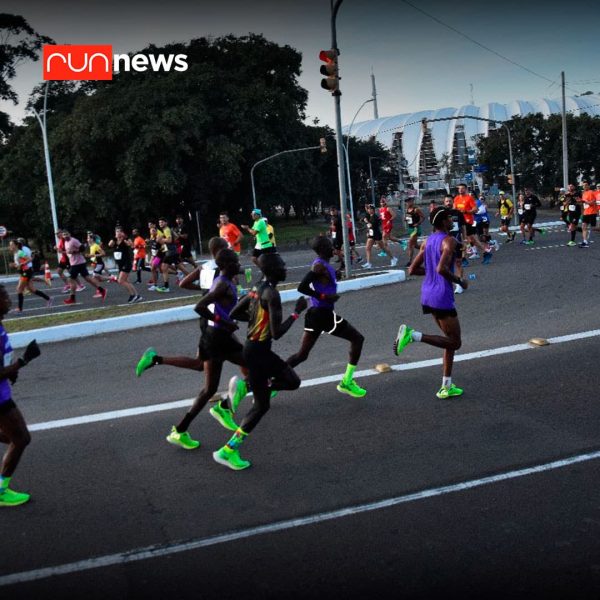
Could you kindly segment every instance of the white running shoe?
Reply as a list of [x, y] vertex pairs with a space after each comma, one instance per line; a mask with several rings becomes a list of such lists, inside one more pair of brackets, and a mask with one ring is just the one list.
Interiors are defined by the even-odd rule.
[[139, 295], [137, 295], [132, 299], [131, 304], [139, 302], [143, 300], [143, 297]]
[[396, 257], [392, 257], [390, 265], [391, 267], [395, 267], [396, 266], [398, 262], [398, 258]]
[[148, 287], [148, 291], [156, 291], [156, 286], [154, 285], [152, 285]]
[[364, 262], [366, 263], [362, 264], [362, 268], [366, 268], [367, 269], [372, 268], [372, 264], [368, 262]]
[[456, 284], [454, 292], [456, 294], [461, 294], [464, 292], [464, 288], [459, 284]]
[[85, 290], [86, 288], [86, 286], [84, 285], [78, 285], [76, 289], [76, 292], [81, 292]]

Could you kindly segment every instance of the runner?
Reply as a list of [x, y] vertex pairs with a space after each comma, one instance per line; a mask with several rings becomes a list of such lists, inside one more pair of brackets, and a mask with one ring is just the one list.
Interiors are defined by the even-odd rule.
[[[92, 232], [87, 232], [87, 245], [88, 251], [84, 255], [85, 257], [90, 259], [90, 262], [93, 267], [92, 275], [97, 282], [105, 281], [113, 281], [117, 279], [112, 275], [102, 275], [103, 271], [108, 272], [105, 265], [103, 256], [106, 256], [101, 244], [101, 239]], [[95, 297], [100, 297], [97, 291]]]
[[[400, 243], [398, 239], [392, 235], [393, 223], [395, 216], [395, 212], [388, 207], [387, 199], [384, 195], [380, 199], [379, 215], [382, 223], [382, 230], [383, 242], [385, 249], [389, 249], [389, 241]], [[377, 255], [381, 257], [385, 256], [385, 252], [382, 251]]]
[[273, 225], [269, 223], [268, 218], [266, 217], [264, 218], [265, 224], [266, 222], [268, 236], [270, 241], [272, 242], [274, 250], [277, 252], [277, 248], [275, 234]]
[[351, 214], [347, 212], [346, 217], [346, 224], [348, 231], [348, 238], [349, 242], [351, 263], [356, 262], [357, 264], [361, 262], [362, 258], [356, 249], [356, 240], [354, 228]]
[[[173, 427], [166, 439], [169, 443], [191, 450], [199, 447], [201, 443], [190, 437], [188, 430], [193, 420], [217, 391], [220, 380], [223, 364], [225, 360], [244, 367], [244, 360], [242, 354], [243, 347], [234, 334], [238, 327], [230, 315], [232, 309], [237, 303], [236, 285], [233, 281], [240, 269], [238, 255], [232, 249], [223, 249], [217, 255], [216, 260], [220, 273], [214, 280], [209, 292], [198, 302], [194, 310], [202, 317], [207, 320], [208, 326], [201, 340], [201, 354], [204, 361], [205, 384], [192, 405], [178, 425]], [[238, 428], [234, 421], [231, 406], [227, 399], [223, 399], [208, 411], [224, 427], [235, 432]]]
[[[475, 225], [474, 214], [478, 211], [474, 197], [467, 193], [467, 186], [464, 184], [458, 184], [458, 194], [454, 198], [453, 208], [462, 211], [464, 219], [467, 237], [471, 245], [479, 249], [483, 255], [482, 264], [488, 264], [491, 260], [491, 252], [488, 252], [478, 238]], [[476, 255], [471, 258], [479, 257]]]
[[582, 203], [581, 196], [575, 185], [569, 183], [567, 193], [565, 194], [564, 205], [566, 208], [566, 222], [568, 226], [568, 230], [570, 235], [570, 240], [566, 246], [573, 247], [577, 245], [575, 241], [576, 235], [579, 228], [579, 222], [581, 215], [581, 211]]
[[511, 219], [514, 214], [514, 206], [512, 200], [502, 191], [499, 192], [498, 208], [498, 212], [496, 212], [496, 217], [500, 216], [500, 231], [508, 236], [505, 243], [509, 243], [513, 241], [516, 235], [516, 232], [510, 232]]
[[[195, 268], [196, 265], [192, 255], [192, 248], [188, 225], [185, 222], [182, 215], [177, 214], [175, 221], [175, 225], [173, 229], [174, 238], [176, 243], [179, 260], [179, 264], [187, 264], [191, 265]], [[187, 274], [187, 271], [180, 269], [178, 276]]]
[[156, 225], [152, 223], [149, 223], [149, 238], [145, 241], [149, 244], [151, 258], [150, 259], [151, 280], [148, 283], [148, 291], [156, 291], [158, 286], [157, 285], [163, 257], [164, 257], [163, 246], [158, 240], [158, 229]]
[[226, 211], [220, 213], [219, 218], [219, 233], [220, 237], [226, 240], [229, 247], [239, 255], [241, 252], [241, 242], [243, 238], [243, 235], [239, 228], [234, 224], [230, 222], [228, 214]]
[[180, 261], [177, 253], [177, 249], [172, 231], [168, 224], [168, 222], [163, 216], [158, 219], [157, 241], [161, 244], [162, 258], [160, 265], [160, 269], [162, 274], [163, 283], [162, 287], [157, 285], [155, 291], [165, 293], [170, 292], [169, 279], [169, 271], [170, 267], [176, 269]]
[[469, 281], [457, 277], [453, 272], [453, 264], [457, 243], [455, 239], [448, 234], [452, 226], [452, 219], [449, 211], [440, 207], [430, 214], [429, 219], [434, 231], [422, 245], [419, 253], [409, 269], [409, 275], [424, 275], [425, 279], [422, 286], [421, 299], [424, 314], [431, 314], [444, 335], [440, 336], [424, 334], [413, 329], [404, 324], [400, 326], [394, 345], [394, 354], [399, 355], [410, 342], [421, 342], [444, 349], [442, 384], [436, 396], [443, 399], [462, 395], [464, 391], [452, 383], [452, 370], [455, 352], [461, 347], [461, 330], [454, 303], [452, 284], [458, 284], [466, 290]]
[[251, 213], [251, 216], [254, 221], [252, 228], [246, 225], [242, 225], [241, 227], [255, 238], [255, 246], [252, 257], [252, 262], [258, 267], [258, 258], [263, 254], [272, 254], [276, 252], [273, 243], [269, 237], [269, 233], [267, 228], [267, 224], [260, 209], [254, 208]]
[[[126, 234], [122, 228], [115, 228], [115, 237], [109, 241], [109, 247], [114, 249], [113, 255], [118, 271], [118, 275], [116, 281], [129, 292], [129, 297], [127, 303], [131, 304], [139, 302], [144, 299], [138, 294], [134, 286], [129, 281], [129, 276], [133, 267], [133, 242], [127, 238]], [[94, 297], [101, 297], [101, 293], [97, 293]]]
[[[201, 355], [202, 338], [208, 326], [208, 321], [200, 316], [199, 324], [201, 334], [197, 352], [195, 357], [181, 356], [168, 356], [158, 355], [154, 347], [149, 347], [142, 355], [136, 366], [136, 376], [140, 377], [143, 372], [157, 365], [166, 365], [198, 371], [204, 371], [204, 359]], [[214, 237], [209, 240], [208, 246], [212, 259], [207, 261], [186, 276], [179, 284], [181, 288], [197, 291], [201, 291], [204, 295], [208, 293], [219, 270], [215, 259], [220, 251], [227, 248], [228, 244], [223, 238]]]
[[297, 288], [300, 293], [311, 297], [311, 307], [307, 312], [305, 318], [304, 331], [299, 352], [287, 358], [287, 362], [291, 367], [295, 367], [306, 360], [315, 344], [323, 332], [350, 341], [349, 361], [347, 365], [345, 374], [336, 389], [357, 399], [366, 395], [366, 390], [357, 385], [353, 378], [361, 354], [364, 338], [350, 323], [337, 315], [334, 310], [335, 303], [338, 299], [336, 273], [330, 262], [334, 252], [332, 244], [328, 238], [320, 236], [313, 239], [311, 247], [318, 257], [313, 261], [311, 268]]
[[11, 240], [9, 243], [9, 249], [13, 254], [13, 261], [12, 265], [19, 271], [19, 280], [17, 284], [16, 291], [18, 299], [18, 308], [14, 310], [19, 313], [23, 313], [24, 295], [25, 290], [44, 299], [48, 308], [52, 305], [52, 301], [49, 296], [34, 287], [32, 279], [34, 275], [31, 260], [31, 252], [25, 252], [23, 243], [19, 240]]
[[243, 352], [244, 360], [249, 370], [249, 381], [255, 397], [251, 408], [230, 440], [221, 448], [213, 453], [214, 460], [234, 470], [241, 470], [251, 466], [250, 462], [241, 458], [239, 454], [240, 446], [270, 408], [270, 396], [272, 391], [281, 390], [296, 390], [300, 385], [300, 378], [290, 366], [271, 350], [272, 340], [281, 338], [297, 319], [307, 305], [306, 298], [300, 297], [296, 302], [295, 311], [283, 322], [280, 296], [276, 285], [286, 279], [286, 267], [279, 254], [262, 254], [258, 260], [258, 265], [264, 275], [264, 279], [246, 296], [237, 305], [230, 314], [230, 319], [249, 320], [247, 336]]
[[589, 184], [586, 180], [583, 184], [583, 191], [581, 200], [581, 204], [583, 209], [582, 224], [582, 241], [579, 245], [580, 248], [589, 248], [589, 238], [591, 230], [597, 226], [597, 217], [596, 192], [591, 189]]
[[537, 217], [537, 208], [542, 206], [538, 197], [532, 193], [531, 188], [526, 188], [525, 191], [523, 206], [523, 220], [524, 228], [527, 232], [528, 236], [528, 240], [523, 243], [530, 245], [534, 245], [534, 235], [535, 231], [534, 224]]
[[[456, 239], [456, 248], [454, 256], [454, 273], [462, 280], [463, 274], [463, 264], [464, 240], [466, 240], [466, 228], [463, 213], [458, 210], [453, 208], [453, 197], [450, 195], [446, 195], [443, 200], [443, 206], [450, 214], [452, 222], [452, 227], [448, 234]], [[460, 284], [457, 283], [454, 289], [455, 294], [461, 294], [465, 291]]]
[[53, 249], [59, 253], [57, 273], [62, 280], [64, 284], [62, 291], [62, 293], [66, 293], [70, 291], [70, 284], [64, 272], [69, 270], [69, 259], [64, 249], [65, 245], [65, 242], [62, 236], [62, 230], [58, 229], [56, 233], [57, 242]]
[[397, 266], [398, 259], [392, 255], [390, 251], [385, 248], [383, 244], [383, 236], [381, 230], [381, 220], [374, 207], [371, 203], [364, 206], [367, 214], [363, 220], [367, 225], [366, 258], [367, 261], [361, 266], [364, 268], [372, 268], [371, 257], [372, 248], [375, 243], [391, 259], [390, 266], [393, 267]]
[[142, 282], [142, 271], [149, 270], [146, 264], [146, 241], [140, 234], [139, 230], [136, 228], [132, 230], [134, 257], [134, 262], [133, 269], [136, 273], [136, 283], [141, 284]]
[[409, 267], [412, 262], [414, 252], [417, 246], [418, 238], [423, 235], [421, 226], [424, 221], [425, 217], [421, 209], [415, 206], [415, 197], [408, 197], [406, 200], [406, 214], [405, 219], [409, 235], [408, 247], [409, 259], [405, 266]]
[[479, 238], [483, 243], [489, 245], [491, 238], [489, 234], [490, 220], [488, 212], [487, 201], [484, 195], [480, 195], [476, 203], [477, 211], [474, 216], [475, 217], [476, 231]]
[[40, 350], [35, 340], [29, 343], [21, 359], [14, 360], [13, 351], [7, 334], [2, 324], [3, 319], [9, 311], [11, 306], [11, 300], [4, 286], [0, 285], [0, 442], [9, 446], [3, 456], [0, 471], [0, 506], [16, 506], [27, 502], [30, 498], [30, 494], [18, 492], [9, 488], [10, 483], [21, 457], [31, 438], [24, 417], [12, 399], [11, 385], [16, 382], [20, 369], [25, 366], [32, 360], [40, 355]]
[[336, 207], [332, 205], [329, 209], [330, 221], [329, 230], [329, 234], [333, 248], [333, 252], [337, 259], [336, 262], [341, 263], [340, 269], [345, 269], [343, 245], [343, 232], [342, 230], [343, 226], [341, 217]]
[[82, 252], [83, 246], [80, 241], [75, 238], [71, 237], [70, 232], [64, 229], [62, 235], [65, 242], [65, 250], [69, 258], [70, 264], [69, 268], [71, 292], [69, 298], [62, 301], [66, 304], [76, 304], [76, 291], [79, 291], [77, 285], [77, 277], [80, 276], [96, 288], [99, 293], [99, 297], [104, 301], [107, 294], [106, 290], [95, 281], [90, 275], [86, 266], [86, 260]]

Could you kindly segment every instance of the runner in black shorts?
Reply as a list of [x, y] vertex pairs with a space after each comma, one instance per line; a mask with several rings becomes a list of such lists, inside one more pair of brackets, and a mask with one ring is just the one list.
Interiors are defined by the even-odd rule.
[[214, 460], [234, 470], [246, 469], [252, 464], [239, 456], [239, 447], [269, 409], [271, 390], [296, 390], [300, 385], [300, 378], [290, 366], [271, 350], [272, 340], [281, 338], [289, 329], [308, 304], [303, 296], [297, 300], [294, 312], [283, 322], [280, 294], [276, 288], [278, 283], [284, 281], [287, 275], [285, 264], [278, 254], [262, 254], [258, 260], [258, 265], [265, 278], [247, 295], [238, 304], [231, 312], [230, 317], [249, 321], [247, 337], [243, 352], [244, 359], [249, 370], [249, 380], [255, 398], [251, 408], [232, 437], [225, 446], [213, 453]]
[[[228, 361], [238, 365], [245, 365], [242, 353], [243, 347], [233, 333], [239, 328], [231, 316], [231, 312], [237, 301], [236, 285], [234, 281], [240, 270], [238, 255], [233, 250], [225, 249], [218, 253], [216, 260], [220, 273], [214, 280], [210, 290], [196, 305], [195, 311], [207, 321], [207, 327], [200, 344], [202, 357], [204, 361], [205, 385], [196, 398], [192, 406], [178, 425], [173, 427], [166, 440], [187, 450], [196, 448], [201, 444], [189, 436], [188, 429], [193, 420], [217, 391], [224, 361]], [[226, 428], [233, 431], [238, 430], [233, 418], [231, 407], [226, 398], [210, 409], [210, 414]]]
[[391, 260], [390, 266], [395, 267], [397, 263], [398, 259], [392, 255], [390, 251], [384, 247], [383, 236], [381, 228], [381, 220], [375, 208], [372, 204], [365, 205], [366, 215], [363, 220], [367, 225], [367, 239], [365, 251], [366, 253], [366, 262], [361, 266], [364, 268], [370, 268], [373, 266], [371, 262], [371, 253], [374, 244], [377, 244], [381, 251], [386, 253], [386, 254]]
[[[463, 257], [465, 248], [464, 245], [464, 240], [466, 240], [466, 225], [463, 213], [459, 210], [453, 208], [453, 196], [447, 194], [443, 200], [443, 205], [449, 213], [452, 221], [452, 227], [449, 232], [449, 235], [455, 238], [457, 243], [454, 258], [454, 273], [462, 280], [463, 274]], [[454, 289], [455, 294], [460, 294], [464, 292], [464, 288], [457, 282]]]
[[19, 275], [19, 280], [16, 289], [18, 300], [18, 308], [15, 310], [20, 313], [23, 313], [24, 295], [25, 290], [44, 299], [49, 307], [52, 303], [49, 296], [34, 287], [33, 282], [34, 275], [31, 260], [30, 251], [24, 249], [23, 243], [19, 240], [11, 240], [9, 243], [9, 250], [13, 253], [14, 259], [14, 267], [18, 269]]
[[299, 351], [287, 359], [287, 363], [293, 367], [305, 361], [320, 336], [324, 332], [349, 341], [350, 345], [349, 360], [344, 377], [337, 387], [338, 391], [357, 398], [366, 396], [366, 390], [357, 385], [353, 378], [354, 373], [361, 354], [364, 338], [356, 329], [345, 320], [334, 312], [334, 305], [339, 298], [337, 291], [336, 272], [329, 262], [333, 255], [333, 249], [331, 241], [324, 237], [316, 237], [312, 242], [311, 246], [318, 257], [313, 261], [311, 270], [307, 273], [298, 287], [300, 293], [311, 297], [311, 308], [307, 311], [305, 319], [304, 333]]
[[344, 269], [345, 267], [343, 252], [343, 241], [342, 220], [335, 205], [329, 208], [330, 220], [329, 233], [334, 251], [334, 255], [338, 258], [337, 262], [341, 263], [340, 269]]
[[126, 303], [133, 304], [144, 299], [138, 294], [134, 286], [129, 281], [129, 276], [133, 267], [133, 245], [132, 241], [128, 239], [122, 228], [115, 228], [115, 237], [109, 243], [109, 247], [113, 248], [115, 261], [118, 271], [117, 282], [129, 292], [129, 297]]

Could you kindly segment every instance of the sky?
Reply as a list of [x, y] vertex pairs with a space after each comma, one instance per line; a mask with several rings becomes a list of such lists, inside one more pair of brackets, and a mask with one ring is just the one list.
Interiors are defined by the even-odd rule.
[[[342, 97], [342, 123], [348, 124], [362, 103], [371, 96], [371, 69], [376, 76], [379, 116], [384, 116], [474, 103], [479, 105], [494, 101], [504, 103], [517, 99], [560, 98], [560, 72], [565, 70], [569, 95], [589, 91], [600, 92], [597, 22], [600, 15], [600, 3], [581, 0], [560, 1], [503, 0], [495, 3], [470, 0], [410, 0], [419, 8], [498, 53], [536, 73], [528, 72], [473, 43], [401, 0], [344, 0], [338, 14], [337, 25]], [[303, 56], [300, 84], [308, 91], [307, 122], [317, 117], [321, 124], [334, 125], [333, 97], [320, 87], [318, 51], [331, 47], [330, 0], [164, 0], [160, 2], [97, 0], [74, 1], [1, 0], [0, 11], [24, 16], [34, 29], [60, 43], [112, 44], [114, 53], [136, 51], [153, 42], [158, 45], [210, 35], [260, 33], [270, 40], [296, 48]], [[41, 78], [42, 62], [20, 64], [13, 85], [21, 100], [18, 106], [0, 101], [0, 110], [8, 112], [17, 123], [23, 116], [28, 94]], [[374, 117], [371, 103], [361, 110], [357, 122]]]

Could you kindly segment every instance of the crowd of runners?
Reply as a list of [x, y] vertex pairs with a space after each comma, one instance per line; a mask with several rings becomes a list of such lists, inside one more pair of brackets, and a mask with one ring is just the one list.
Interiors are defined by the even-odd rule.
[[[102, 282], [112, 279], [127, 289], [130, 303], [142, 300], [127, 278], [134, 271], [140, 284], [142, 271], [149, 269], [156, 292], [169, 290], [169, 274], [181, 272], [179, 286], [204, 293], [194, 308], [200, 319], [200, 337], [195, 357], [161, 355], [153, 348], [146, 349], [134, 368], [137, 376], [160, 364], [204, 372], [204, 386], [187, 412], [165, 437], [169, 443], [191, 451], [201, 446], [188, 432], [193, 421], [218, 390], [225, 361], [238, 365], [241, 374], [230, 379], [227, 394], [210, 408], [210, 413], [232, 436], [212, 455], [216, 462], [234, 470], [244, 470], [252, 464], [240, 455], [240, 449], [270, 408], [270, 401], [281, 391], [296, 391], [302, 381], [294, 369], [307, 358], [323, 332], [349, 342], [348, 363], [336, 390], [354, 398], [363, 398], [368, 392], [354, 380], [365, 337], [335, 310], [341, 266], [337, 271], [330, 263], [335, 256], [342, 262], [341, 227], [348, 227], [352, 261], [360, 262], [351, 215], [342, 220], [333, 206], [330, 210], [329, 235], [316, 236], [310, 245], [316, 256], [297, 288], [300, 295], [290, 315], [284, 318], [278, 285], [286, 279], [286, 265], [276, 248], [274, 232], [258, 208], [252, 211], [253, 226], [241, 227], [255, 238], [252, 260], [260, 270], [260, 277], [249, 293], [239, 298], [241, 230], [229, 221], [227, 213], [220, 214], [219, 235], [208, 242], [212, 259], [197, 267], [191, 257], [189, 237], [180, 217], [172, 231], [165, 218], [148, 224], [149, 238], [144, 238], [134, 229], [129, 238], [120, 226], [109, 243], [119, 275], [105, 274], [104, 251], [95, 233], [90, 231], [85, 245], [62, 229], [56, 250], [62, 255], [58, 270], [69, 296], [66, 303], [74, 303], [80, 277], [96, 288], [96, 297], [107, 297]], [[462, 275], [465, 262], [481, 253], [484, 265], [489, 263], [494, 242], [489, 233], [490, 217], [485, 197], [475, 198], [460, 184], [456, 196], [446, 195], [441, 206], [430, 205], [428, 220], [433, 232], [419, 245], [425, 213], [409, 200], [405, 217], [409, 235], [405, 245], [409, 274], [425, 277], [420, 291], [423, 314], [431, 314], [441, 334], [426, 334], [401, 323], [393, 344], [393, 354], [400, 355], [411, 343], [425, 343], [443, 350], [443, 375], [436, 397], [446, 399], [464, 394], [452, 379], [454, 355], [461, 346], [461, 329], [455, 305], [455, 295], [467, 289], [470, 281]], [[27, 502], [30, 494], [14, 491], [9, 485], [20, 458], [31, 439], [24, 419], [12, 398], [11, 385], [15, 383], [20, 370], [41, 354], [34, 340], [17, 360], [1, 322], [12, 306], [7, 290], [0, 284], [0, 441], [8, 445], [0, 470], [0, 506], [15, 506]], [[590, 232], [597, 227], [600, 193], [584, 182], [582, 194], [573, 185], [562, 192], [561, 211], [570, 236], [569, 246], [575, 245], [576, 232], [582, 231], [581, 248], [589, 247]], [[516, 209], [524, 244], [534, 244], [536, 213], [541, 203], [529, 189], [513, 201], [501, 192], [496, 214], [501, 220], [500, 230], [511, 243], [517, 234], [509, 228]], [[398, 260], [388, 247], [403, 240], [392, 237], [393, 214], [382, 197], [378, 210], [367, 204], [363, 221], [367, 229], [366, 268], [370, 268], [373, 245], [395, 266]], [[10, 243], [21, 275], [17, 289], [20, 310], [25, 288], [49, 302], [49, 298], [34, 287], [30, 250], [22, 238]], [[305, 311], [304, 331], [297, 351], [284, 360], [273, 351], [272, 343], [285, 335]], [[248, 322], [244, 344], [235, 337], [239, 322]], [[240, 404], [251, 391], [254, 399], [240, 420]], [[93, 265], [92, 274], [87, 269], [88, 258]], [[150, 246], [149, 262], [145, 254]]]

